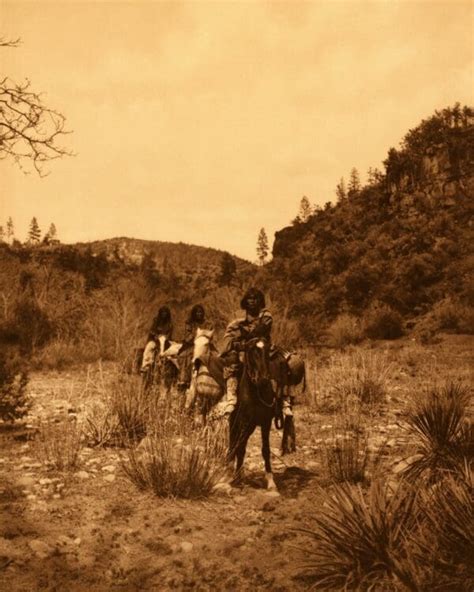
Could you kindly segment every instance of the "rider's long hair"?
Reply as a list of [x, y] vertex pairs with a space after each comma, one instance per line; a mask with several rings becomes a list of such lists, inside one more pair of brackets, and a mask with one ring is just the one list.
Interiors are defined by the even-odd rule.
[[202, 304], [197, 304], [192, 307], [192, 308], [187, 319], [188, 324], [189, 323], [195, 323], [196, 321], [196, 314], [198, 311], [202, 311], [205, 319], [205, 310]]
[[265, 306], [265, 297], [262, 291], [254, 287], [250, 287], [246, 292], [241, 300], [240, 305], [241, 309], [247, 310], [247, 300], [251, 297], [255, 298], [261, 311]]

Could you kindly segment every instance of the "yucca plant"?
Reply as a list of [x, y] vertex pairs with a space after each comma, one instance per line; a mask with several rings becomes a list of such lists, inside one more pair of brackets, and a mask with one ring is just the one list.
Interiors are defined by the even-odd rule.
[[212, 493], [214, 487], [226, 474], [226, 457], [227, 439], [224, 431], [219, 428], [219, 424], [214, 428], [193, 426], [191, 418], [183, 412], [174, 413], [170, 416], [163, 416], [153, 432], [145, 438], [139, 446], [130, 446], [122, 460], [122, 467], [126, 475], [139, 489], [150, 490], [160, 497], [198, 499], [206, 497]]
[[121, 382], [117, 382], [114, 386], [111, 401], [111, 411], [113, 415], [117, 417], [122, 439], [126, 443], [132, 439], [138, 440], [144, 437], [147, 432], [147, 425], [155, 414], [156, 402], [152, 392], [147, 392], [144, 388], [129, 377], [122, 377]]
[[468, 411], [470, 392], [469, 388], [460, 383], [449, 382], [443, 387], [434, 387], [427, 391], [408, 413], [406, 420], [408, 429], [415, 437], [418, 445], [415, 460], [406, 468], [405, 477], [412, 482], [421, 478], [425, 479], [429, 482], [435, 481], [447, 473], [456, 474], [463, 463], [472, 461], [474, 450], [474, 429], [468, 418]]
[[310, 544], [304, 547], [301, 574], [308, 576], [317, 590], [382, 590], [405, 589], [415, 591], [420, 590], [419, 574], [413, 573], [408, 560], [410, 535], [417, 525], [415, 507], [416, 495], [410, 487], [400, 487], [393, 493], [379, 481], [372, 484], [366, 496], [359, 485], [341, 484], [322, 492], [321, 511], [314, 517], [312, 527], [299, 530], [310, 538]]
[[119, 418], [111, 406], [109, 402], [105, 403], [95, 402], [88, 410], [84, 417], [83, 430], [88, 444], [92, 446], [106, 446], [115, 444], [120, 442], [121, 434]]
[[473, 476], [467, 462], [460, 473], [456, 475], [449, 474], [433, 486], [420, 490], [418, 505], [423, 519], [423, 525], [414, 540], [420, 558], [430, 565], [432, 575], [430, 589], [454, 592], [466, 592], [474, 590], [474, 537]]

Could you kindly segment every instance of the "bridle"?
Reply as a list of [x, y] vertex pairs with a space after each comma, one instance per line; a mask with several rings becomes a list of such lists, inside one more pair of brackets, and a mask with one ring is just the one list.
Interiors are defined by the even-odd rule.
[[[249, 381], [255, 388], [255, 394], [258, 401], [261, 405], [269, 409], [274, 408], [276, 400], [273, 395], [272, 400], [270, 404], [261, 397], [261, 387], [265, 384], [270, 383], [268, 364], [268, 342], [262, 338], [252, 338], [246, 342], [244, 353], [244, 371]], [[262, 358], [265, 365], [265, 375], [262, 380], [260, 375], [259, 368], [256, 368], [251, 361], [252, 359], [252, 351], [254, 356], [258, 355]]]

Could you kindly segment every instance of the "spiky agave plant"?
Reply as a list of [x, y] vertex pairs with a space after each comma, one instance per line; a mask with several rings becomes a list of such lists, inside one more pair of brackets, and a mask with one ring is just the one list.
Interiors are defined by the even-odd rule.
[[405, 561], [409, 554], [408, 547], [410, 534], [416, 528], [415, 493], [410, 487], [399, 487], [393, 496], [381, 481], [373, 483], [365, 497], [361, 487], [344, 483], [323, 492], [322, 511], [314, 517], [312, 528], [299, 529], [311, 539], [313, 544], [305, 547], [301, 572], [311, 578], [316, 590], [375, 590], [392, 588], [398, 583], [408, 590], [419, 591], [418, 577]]
[[472, 501], [474, 481], [472, 471], [466, 462], [459, 475], [449, 474], [433, 486], [420, 490], [418, 506], [422, 515], [423, 525], [413, 540], [422, 561], [429, 562], [432, 574], [430, 589], [448, 592], [466, 592], [474, 590], [474, 510]]
[[432, 483], [447, 473], [456, 474], [464, 462], [473, 458], [474, 448], [474, 429], [468, 418], [468, 412], [470, 393], [470, 389], [461, 383], [449, 382], [441, 387], [435, 387], [428, 391], [423, 396], [408, 413], [406, 421], [409, 430], [416, 437], [418, 445], [416, 459], [407, 468], [404, 475], [408, 480], [413, 482], [422, 478]]

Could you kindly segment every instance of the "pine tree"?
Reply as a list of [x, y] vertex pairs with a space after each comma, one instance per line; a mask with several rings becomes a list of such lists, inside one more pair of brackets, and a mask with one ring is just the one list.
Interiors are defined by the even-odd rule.
[[269, 248], [267, 235], [265, 229], [261, 228], [258, 236], [257, 243], [257, 257], [260, 265], [264, 265], [266, 261], [268, 254]]
[[350, 176], [348, 187], [348, 192], [347, 192], [349, 197], [356, 194], [360, 191], [361, 187], [359, 173], [358, 171], [355, 167], [351, 169]]
[[57, 239], [57, 231], [54, 223], [51, 223], [51, 224], [48, 231], [45, 235], [43, 239], [43, 243], [48, 244], [60, 242]]
[[30, 223], [30, 226], [28, 234], [28, 242], [31, 244], [38, 244], [40, 240], [41, 235], [41, 231], [38, 224], [36, 217], [33, 217]]
[[299, 211], [297, 219], [300, 222], [305, 223], [313, 213], [313, 208], [312, 208], [308, 198], [305, 196], [303, 196], [300, 202]]
[[6, 236], [7, 242], [11, 243], [13, 241], [14, 235], [14, 227], [13, 222], [11, 217], [9, 217], [7, 221], [6, 228]]
[[4, 242], [5, 234], [4, 229], [2, 225], [0, 225], [0, 242]]
[[339, 183], [336, 187], [336, 191], [337, 201], [341, 202], [345, 200], [347, 196], [344, 179], [342, 176]]
[[375, 168], [369, 167], [367, 174], [367, 181], [368, 185], [372, 186], [377, 185], [383, 180], [383, 175], [381, 171], [379, 169]]

